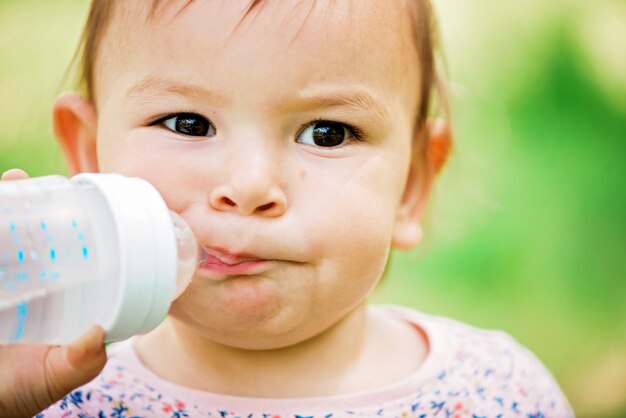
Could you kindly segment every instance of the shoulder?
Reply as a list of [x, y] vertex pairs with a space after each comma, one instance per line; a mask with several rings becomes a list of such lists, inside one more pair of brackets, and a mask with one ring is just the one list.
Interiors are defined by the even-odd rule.
[[430, 315], [402, 307], [387, 306], [382, 309], [388, 309], [400, 317], [411, 322], [423, 329], [430, 346], [429, 356], [447, 364], [449, 369], [468, 371], [473, 368], [475, 374], [485, 377], [494, 376], [500, 379], [506, 379], [513, 376], [524, 381], [547, 382], [554, 380], [550, 373], [536, 356], [507, 333], [499, 330], [493, 330], [483, 329], [445, 317]]
[[429, 340], [430, 348], [424, 367], [430, 369], [433, 376], [424, 387], [424, 392], [430, 392], [433, 403], [447, 402], [448, 408], [453, 403], [457, 406], [470, 407], [471, 412], [476, 416], [518, 414], [530, 417], [573, 417], [570, 406], [551, 373], [533, 353], [503, 331], [482, 329], [448, 318], [430, 315], [405, 308], [390, 306], [381, 307], [422, 328]]

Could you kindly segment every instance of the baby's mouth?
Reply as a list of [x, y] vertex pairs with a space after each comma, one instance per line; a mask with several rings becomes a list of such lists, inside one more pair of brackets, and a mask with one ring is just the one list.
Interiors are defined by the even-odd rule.
[[232, 276], [239, 276], [254, 275], [266, 270], [272, 260], [265, 259], [250, 253], [236, 253], [220, 247], [215, 247], [201, 246], [201, 256], [199, 260], [199, 268], [209, 273], [209, 277], [216, 279]]
[[215, 260], [222, 264], [232, 266], [248, 262], [267, 261], [262, 258], [252, 254], [246, 253], [235, 253], [231, 252], [226, 249], [218, 247], [207, 247], [201, 246], [202, 256], [200, 257], [201, 263], [199, 264], [204, 264], [208, 261]]

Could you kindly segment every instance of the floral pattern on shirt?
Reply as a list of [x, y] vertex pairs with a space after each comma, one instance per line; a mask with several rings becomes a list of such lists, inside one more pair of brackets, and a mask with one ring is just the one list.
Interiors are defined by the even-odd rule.
[[[236, 410], [194, 401], [199, 391], [178, 387], [175, 394], [156, 389], [162, 385], [158, 380], [154, 382], [142, 381], [129, 370], [128, 357], [111, 354], [103, 372], [89, 384], [75, 390], [35, 417], [120, 418], [158, 417], [169, 418], [197, 417], [234, 418], [363, 418], [367, 417], [430, 418], [574, 418], [572, 410], [550, 374], [534, 356], [504, 333], [480, 330], [443, 318], [431, 317], [420, 314], [420, 323], [431, 321], [430, 326], [442, 327], [445, 338], [439, 344], [439, 350], [452, 350], [450, 360], [431, 379], [417, 387], [407, 396], [391, 397], [378, 404], [362, 405], [357, 408], [336, 409], [322, 405], [313, 409], [303, 408], [300, 413], [280, 411], [281, 400], [276, 400], [276, 411], [259, 411], [254, 399], [242, 398], [241, 406]], [[133, 350], [127, 343], [126, 349]]]

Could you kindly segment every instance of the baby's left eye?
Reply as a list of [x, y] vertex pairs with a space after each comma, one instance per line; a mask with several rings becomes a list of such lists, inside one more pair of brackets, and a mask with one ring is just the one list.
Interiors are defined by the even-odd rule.
[[359, 139], [360, 135], [356, 128], [350, 126], [343, 123], [333, 121], [320, 120], [309, 123], [298, 135], [297, 142], [310, 145], [314, 145], [319, 147], [330, 148], [342, 145], [346, 140], [355, 139]]

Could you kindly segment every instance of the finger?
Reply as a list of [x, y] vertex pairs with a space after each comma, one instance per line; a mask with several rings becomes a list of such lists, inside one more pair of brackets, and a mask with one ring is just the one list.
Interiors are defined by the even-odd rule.
[[4, 181], [7, 180], [16, 180], [25, 179], [29, 178], [28, 174], [25, 171], [20, 169], [15, 168], [5, 171], [1, 176], [0, 180]]
[[45, 378], [49, 393], [41, 395], [53, 398], [46, 400], [45, 404], [50, 405], [63, 397], [74, 389], [89, 382], [97, 376], [103, 368], [107, 360], [104, 344], [104, 331], [100, 326], [95, 326], [69, 345], [64, 347], [53, 347], [49, 352], [45, 362]]

